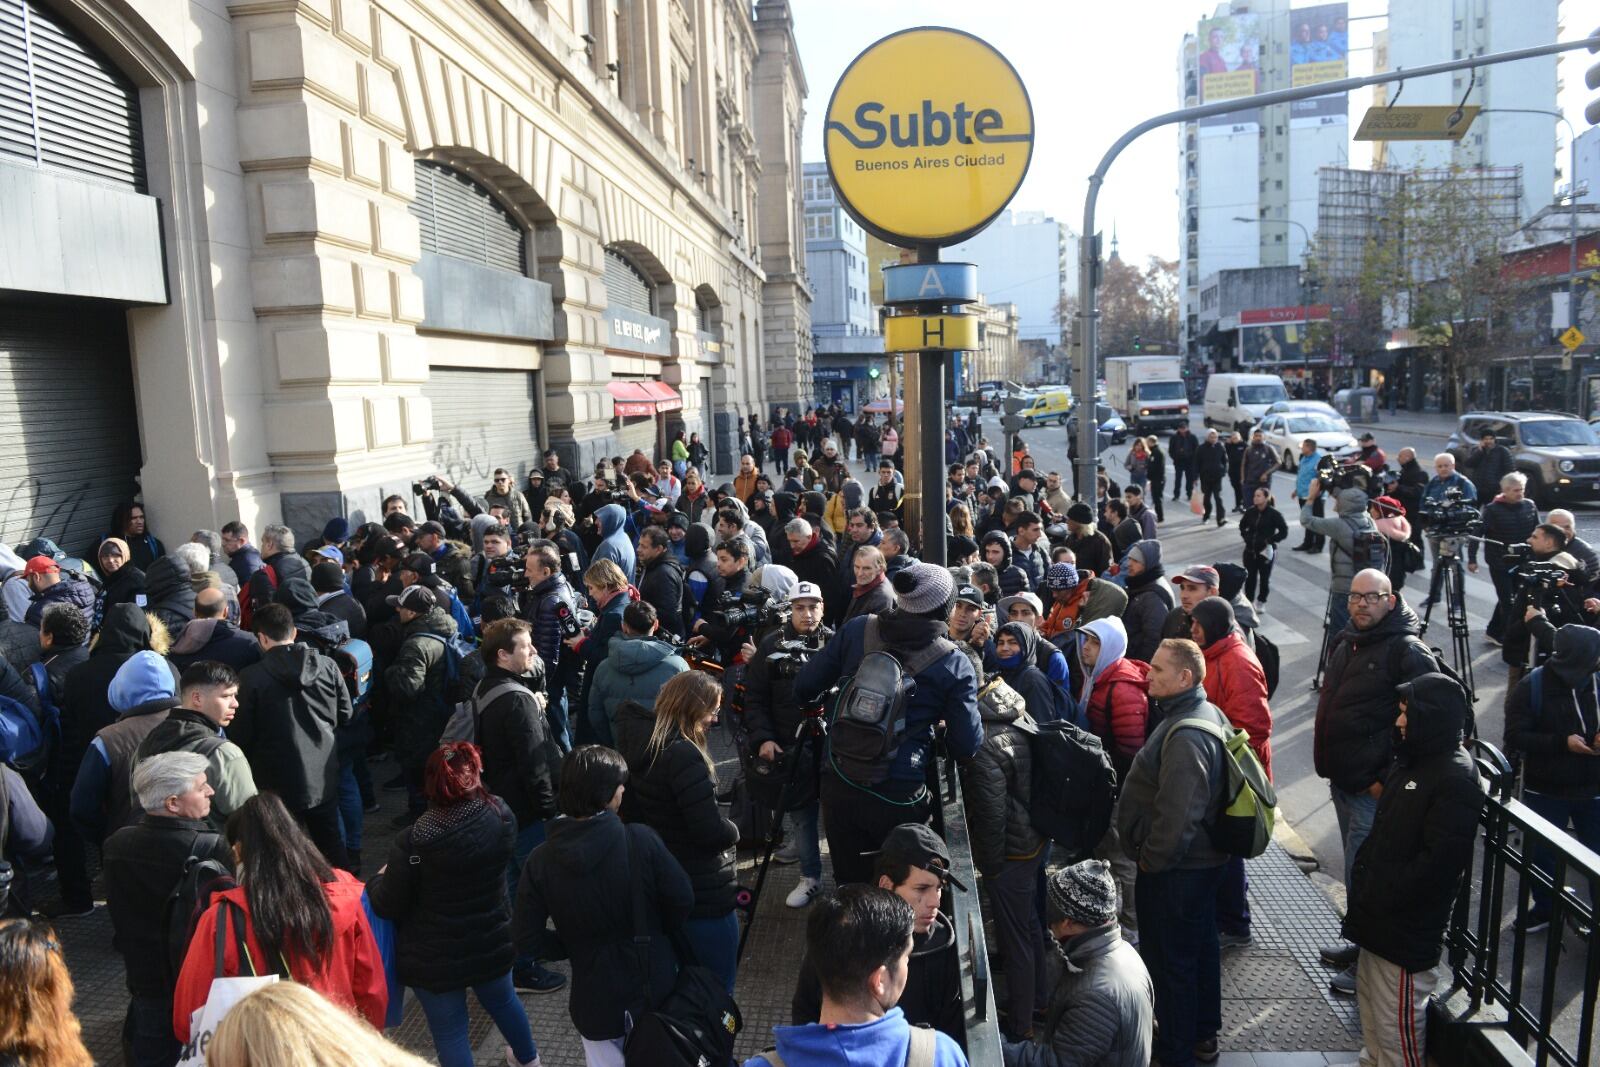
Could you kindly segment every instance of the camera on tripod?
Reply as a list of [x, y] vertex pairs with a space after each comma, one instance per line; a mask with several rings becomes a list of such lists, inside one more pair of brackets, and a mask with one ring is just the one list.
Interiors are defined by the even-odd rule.
[[1463, 499], [1463, 490], [1457, 486], [1445, 490], [1440, 498], [1425, 498], [1421, 503], [1418, 514], [1423, 528], [1438, 537], [1459, 537], [1477, 535], [1482, 531], [1482, 515], [1475, 503]]
[[789, 622], [793, 610], [787, 601], [772, 603], [770, 591], [759, 588], [738, 593], [726, 592], [720, 595], [712, 608], [706, 612], [707, 618], [716, 626], [728, 632], [742, 630], [752, 633]]

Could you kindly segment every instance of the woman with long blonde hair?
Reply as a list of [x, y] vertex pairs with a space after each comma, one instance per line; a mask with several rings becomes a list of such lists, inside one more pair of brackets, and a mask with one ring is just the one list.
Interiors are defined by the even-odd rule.
[[696, 898], [684, 931], [700, 963], [717, 973], [731, 993], [736, 972], [738, 925], [734, 910], [737, 826], [723, 816], [717, 804], [715, 767], [706, 746], [706, 731], [717, 719], [722, 697], [721, 684], [703, 672], [689, 671], [673, 676], [656, 695], [653, 711], [631, 700], [618, 707], [615, 727], [618, 749], [628, 763], [630, 785], [623, 797], [621, 813], [626, 822], [642, 823], [654, 829], [690, 877]]
[[427, 1062], [387, 1041], [367, 1024], [337, 1007], [306, 985], [281, 981], [258, 990], [241, 999], [220, 1021], [207, 1051], [207, 1067], [426, 1067]]
[[967, 503], [957, 502], [950, 507], [949, 515], [952, 531], [952, 536], [965, 537], [977, 540], [971, 510]]
[[25, 919], [0, 920], [0, 1062], [15, 1063], [22, 1067], [91, 1067], [94, 1061], [82, 1041], [80, 1023], [72, 1011], [73, 985], [57, 938], [48, 926]]

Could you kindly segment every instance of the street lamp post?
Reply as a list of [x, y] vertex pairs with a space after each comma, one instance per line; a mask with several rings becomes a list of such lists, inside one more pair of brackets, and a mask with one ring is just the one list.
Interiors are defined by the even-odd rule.
[[[1309, 375], [1309, 355], [1306, 342], [1309, 331], [1309, 323], [1307, 305], [1304, 292], [1304, 281], [1299, 286], [1300, 297], [1299, 306], [1302, 322], [1302, 389]], [[1302, 260], [1312, 241], [1310, 232], [1304, 224], [1292, 219], [1275, 219], [1261, 218], [1253, 219], [1241, 216], [1234, 216], [1233, 221], [1241, 223], [1277, 223], [1300, 228], [1306, 242], [1302, 252]]]

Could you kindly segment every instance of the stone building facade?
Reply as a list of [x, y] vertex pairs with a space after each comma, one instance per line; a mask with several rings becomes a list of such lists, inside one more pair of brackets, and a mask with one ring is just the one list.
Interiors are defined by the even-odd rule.
[[[104, 531], [104, 504], [140, 493], [156, 530], [170, 541], [237, 516], [256, 527], [282, 517], [307, 533], [332, 515], [375, 516], [381, 498], [436, 470], [479, 492], [497, 466], [523, 475], [549, 446], [575, 471], [638, 446], [651, 453], [682, 428], [712, 443], [715, 471], [736, 466], [738, 419], [810, 393], [808, 300], [799, 204], [799, 145], [806, 86], [785, 0], [449, 0], [0, 0], [0, 38], [22, 42], [21, 62], [44, 64], [56, 39], [122, 123], [132, 163], [120, 169], [74, 166], [71, 144], [54, 156], [47, 142], [62, 125], [40, 84], [57, 73], [40, 64], [33, 87], [0, 89], [0, 280], [0, 362], [82, 350], [87, 363], [62, 402], [102, 423], [127, 421], [122, 474], [95, 474], [86, 455], [73, 467], [80, 506], [64, 519], [53, 429], [41, 424], [0, 462], [0, 480], [21, 486], [0, 509], [0, 537], [55, 535], [73, 552]], [[106, 330], [80, 337], [91, 318]]]

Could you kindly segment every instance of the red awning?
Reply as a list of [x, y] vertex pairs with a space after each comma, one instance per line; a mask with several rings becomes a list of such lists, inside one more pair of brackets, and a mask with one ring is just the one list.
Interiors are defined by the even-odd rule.
[[670, 386], [653, 380], [636, 381], [615, 380], [608, 383], [607, 387], [614, 399], [615, 415], [622, 417], [650, 416], [658, 413], [682, 408], [681, 396]]

